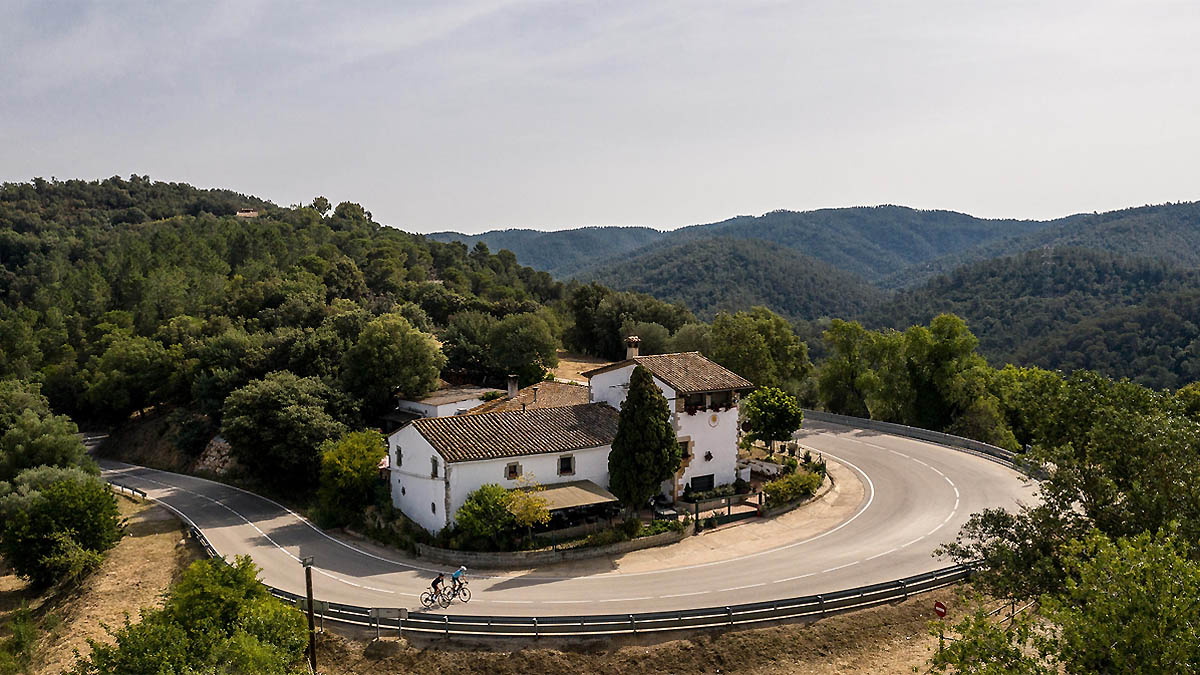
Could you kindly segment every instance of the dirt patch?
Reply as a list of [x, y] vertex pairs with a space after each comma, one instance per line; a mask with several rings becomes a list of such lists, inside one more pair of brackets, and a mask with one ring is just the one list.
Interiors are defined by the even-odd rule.
[[33, 671], [39, 673], [62, 673], [75, 663], [74, 650], [88, 653], [87, 639], [109, 640], [103, 624], [119, 628], [127, 612], [133, 622], [139, 619], [141, 608], [158, 606], [164, 593], [189, 563], [203, 556], [198, 547], [185, 537], [179, 522], [162, 507], [118, 498], [121, 514], [128, 519], [127, 536], [107, 554], [101, 567], [81, 588], [42, 596], [35, 596], [18, 577], [8, 574], [0, 577], [0, 618], [25, 602], [33, 611], [43, 632], [38, 644]]
[[586, 355], [559, 350], [557, 354], [559, 363], [553, 372], [555, 379], [586, 383], [587, 379], [582, 373], [611, 363], [611, 361]]
[[802, 675], [817, 673], [899, 673], [920, 670], [937, 648], [938, 639], [927, 632], [935, 599], [943, 601], [951, 610], [950, 620], [960, 619], [976, 605], [965, 597], [962, 588], [949, 588], [922, 595], [908, 601], [830, 618], [811, 624], [794, 624], [636, 646], [604, 648], [586, 647], [575, 650], [536, 648], [509, 652], [462, 649], [451, 643], [434, 648], [416, 649], [401, 641], [385, 638], [384, 644], [353, 640], [330, 634], [322, 635], [318, 652], [320, 671], [329, 675], [416, 672], [434, 674], [500, 674], [539, 673], [550, 675], [665, 673], [730, 673]]

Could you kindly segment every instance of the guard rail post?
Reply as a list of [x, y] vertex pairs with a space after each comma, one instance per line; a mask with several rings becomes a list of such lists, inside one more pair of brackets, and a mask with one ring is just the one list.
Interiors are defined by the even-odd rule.
[[538, 618], [533, 616], [534, 635], [535, 639], [540, 637], [538, 625]]
[[731, 607], [727, 606], [725, 608], [727, 614], [728, 620], [728, 625], [733, 626], [733, 613]]
[[633, 614], [628, 614], [631, 627], [632, 633], [637, 634], [637, 626], [636, 621]]
[[907, 585], [903, 579], [898, 582], [904, 594], [904, 600], [908, 600], [909, 596], [908, 592]]
[[825, 602], [823, 595], [818, 595], [817, 598], [819, 603], [821, 616], [823, 617], [826, 615]]
[[448, 640], [450, 638], [449, 615], [444, 615], [445, 636]]

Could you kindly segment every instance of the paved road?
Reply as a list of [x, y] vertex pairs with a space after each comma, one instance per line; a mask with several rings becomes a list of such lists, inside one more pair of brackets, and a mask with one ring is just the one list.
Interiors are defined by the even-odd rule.
[[[797, 435], [803, 443], [852, 468], [866, 487], [861, 504], [846, 521], [824, 533], [797, 541], [782, 540], [777, 548], [721, 561], [636, 572], [617, 571], [570, 577], [554, 566], [524, 573], [492, 576], [472, 573], [473, 600], [468, 604], [454, 603], [448, 613], [529, 616], [612, 614], [719, 606], [814, 594], [896, 579], [946, 566], [950, 562], [930, 556], [937, 545], [952, 538], [971, 513], [987, 507], [1014, 508], [1018, 501], [1031, 499], [1033, 491], [1016, 472], [988, 460], [918, 440], [821, 423], [810, 423]], [[280, 505], [236, 488], [198, 478], [105, 461], [101, 464], [108, 478], [146, 490], [150, 496], [174, 508], [200, 527], [220, 554], [250, 554], [261, 569], [265, 583], [301, 595], [305, 589], [299, 558], [312, 555], [316, 560], [314, 583], [317, 599], [369, 607], [418, 607], [417, 594], [428, 586], [435, 564], [390, 553], [380, 555], [330, 537]]]

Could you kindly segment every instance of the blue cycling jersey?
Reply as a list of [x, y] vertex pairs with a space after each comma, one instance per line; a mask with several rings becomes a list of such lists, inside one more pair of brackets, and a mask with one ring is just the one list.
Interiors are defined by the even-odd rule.
[[457, 580], [462, 576], [463, 572], [462, 570], [456, 570], [452, 575], [452, 579]]

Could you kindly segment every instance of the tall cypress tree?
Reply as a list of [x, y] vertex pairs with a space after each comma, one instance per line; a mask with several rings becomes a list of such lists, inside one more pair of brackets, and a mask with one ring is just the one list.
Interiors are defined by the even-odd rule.
[[662, 482], [673, 477], [681, 462], [681, 453], [671, 421], [671, 413], [667, 401], [653, 381], [651, 373], [639, 364], [632, 373], [626, 398], [621, 407], [617, 431], [609, 457], [609, 489], [625, 506], [639, 511], [650, 498], [658, 493]]

